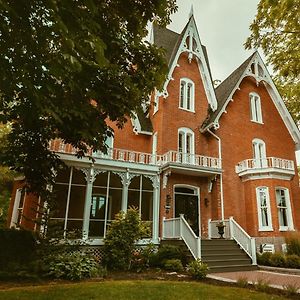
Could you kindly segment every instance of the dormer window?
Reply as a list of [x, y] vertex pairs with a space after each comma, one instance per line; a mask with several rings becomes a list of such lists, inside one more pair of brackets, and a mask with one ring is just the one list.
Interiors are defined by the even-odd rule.
[[251, 118], [251, 121], [259, 123], [263, 123], [262, 120], [261, 102], [259, 95], [255, 93], [250, 93], [249, 97], [250, 99]]
[[179, 108], [183, 109], [194, 112], [194, 82], [187, 78], [184, 78], [180, 80], [180, 95]]

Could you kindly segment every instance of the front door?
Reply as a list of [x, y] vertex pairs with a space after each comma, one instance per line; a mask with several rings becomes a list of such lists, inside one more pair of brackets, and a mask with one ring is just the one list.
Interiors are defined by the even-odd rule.
[[175, 217], [179, 217], [181, 213], [182, 214], [183, 214], [185, 219], [188, 223], [196, 235], [199, 236], [199, 201], [198, 190], [185, 187], [175, 187]]

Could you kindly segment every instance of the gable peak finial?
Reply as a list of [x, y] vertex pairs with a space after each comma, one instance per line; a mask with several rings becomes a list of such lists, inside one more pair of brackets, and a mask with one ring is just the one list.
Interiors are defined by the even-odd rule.
[[194, 14], [193, 4], [192, 3], [189, 15], [189, 18], [191, 18]]

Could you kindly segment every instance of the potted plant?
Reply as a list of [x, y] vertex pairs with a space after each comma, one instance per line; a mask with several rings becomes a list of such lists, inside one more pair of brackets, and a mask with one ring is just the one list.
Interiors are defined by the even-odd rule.
[[220, 239], [224, 239], [223, 234], [224, 236], [224, 230], [226, 226], [224, 222], [222, 221], [220, 221], [220, 222], [216, 224], [217, 229], [218, 227], [218, 232], [220, 236]]

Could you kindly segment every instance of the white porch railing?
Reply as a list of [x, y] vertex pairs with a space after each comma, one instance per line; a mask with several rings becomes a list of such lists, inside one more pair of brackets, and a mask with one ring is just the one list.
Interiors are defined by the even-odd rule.
[[193, 154], [185, 153], [174, 151], [168, 151], [168, 152], [162, 155], [161, 156], [161, 164], [163, 165], [167, 163], [179, 163], [198, 166], [207, 168], [220, 169], [221, 167], [221, 160], [218, 158]]
[[162, 238], [164, 239], [173, 238], [177, 239], [181, 239], [183, 240], [195, 259], [197, 258], [201, 258], [201, 242], [200, 238], [196, 236], [194, 232], [189, 225], [182, 214], [181, 216], [177, 218], [167, 219], [163, 218], [162, 229]]
[[227, 238], [234, 239], [239, 245], [247, 254], [252, 260], [252, 264], [255, 265], [257, 264], [256, 255], [255, 238], [250, 237], [246, 231], [232, 218], [234, 217], [230, 217], [230, 218], [222, 221], [220, 220], [215, 220], [213, 221], [209, 220], [208, 229], [209, 238], [219, 238], [218, 230], [216, 225], [221, 222], [222, 222], [226, 225], [225, 230], [224, 238]]
[[295, 171], [294, 164], [295, 163], [291, 160], [284, 159], [273, 157], [266, 157], [268, 158], [260, 159], [249, 159], [239, 162], [237, 166], [236, 167], [236, 173], [239, 173], [250, 170], [255, 170], [269, 168], [284, 170], [289, 171]]
[[[221, 169], [221, 160], [218, 158], [193, 154], [183, 153], [175, 151], [170, 151], [162, 155], [153, 155], [153, 154], [127, 150], [115, 148], [108, 148], [106, 154], [100, 151], [96, 152], [88, 151], [88, 155], [92, 156], [95, 158], [107, 159], [141, 164], [163, 166], [169, 163], [175, 163], [192, 165], [196, 167], [215, 169]], [[56, 139], [58, 140], [51, 140], [49, 144], [49, 149], [56, 152], [68, 154], [76, 154], [77, 151], [76, 148], [69, 144], [65, 144], [62, 140]]]

